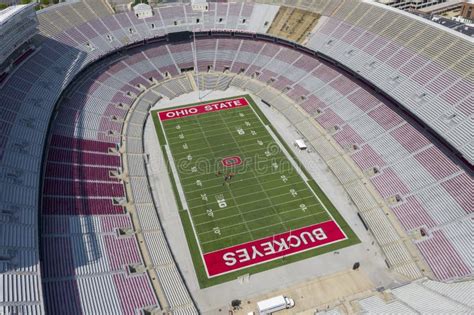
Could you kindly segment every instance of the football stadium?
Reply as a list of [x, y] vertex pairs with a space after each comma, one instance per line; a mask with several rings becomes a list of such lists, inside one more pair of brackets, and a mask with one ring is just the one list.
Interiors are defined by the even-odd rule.
[[6, 1], [0, 19], [0, 314], [129, 314], [133, 315], [198, 314], [474, 314], [474, 226], [473, 189], [474, 137], [474, 38], [411, 13], [370, 0], [172, 1], [73, 0], [59, 3]]

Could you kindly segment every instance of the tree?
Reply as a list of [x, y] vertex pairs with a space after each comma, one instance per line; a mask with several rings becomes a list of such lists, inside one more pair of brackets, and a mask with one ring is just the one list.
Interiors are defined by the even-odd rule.
[[134, 6], [138, 4], [143, 3], [148, 4], [148, 1], [146, 0], [135, 0], [134, 3], [134, 5], [132, 6]]

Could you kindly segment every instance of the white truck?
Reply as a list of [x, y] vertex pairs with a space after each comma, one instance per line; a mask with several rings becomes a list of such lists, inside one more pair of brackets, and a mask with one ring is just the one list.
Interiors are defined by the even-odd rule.
[[258, 302], [257, 303], [258, 310], [260, 315], [264, 315], [271, 314], [278, 311], [291, 308], [295, 305], [294, 301], [290, 298], [281, 295]]

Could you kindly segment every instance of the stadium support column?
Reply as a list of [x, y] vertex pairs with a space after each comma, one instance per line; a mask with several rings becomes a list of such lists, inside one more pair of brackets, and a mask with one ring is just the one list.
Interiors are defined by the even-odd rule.
[[187, 72], [185, 73], [187, 78], [188, 79], [193, 90], [194, 91], [198, 91], [198, 87], [194, 79], [194, 77], [192, 73], [193, 72]]
[[196, 77], [197, 83], [194, 79], [190, 78], [189, 77], [192, 86], [195, 91], [198, 91], [198, 98], [201, 99], [200, 89], [199, 88], [199, 71], [197, 61], [197, 48], [195, 38], [195, 31], [193, 28], [193, 44], [194, 48], [193, 53], [195, 67]]

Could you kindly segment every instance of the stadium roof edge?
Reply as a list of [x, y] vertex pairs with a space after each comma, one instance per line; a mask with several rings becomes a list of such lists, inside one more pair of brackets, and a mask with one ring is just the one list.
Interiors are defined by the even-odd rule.
[[75, 3], [82, 2], [81, 0], [69, 0], [66, 2], [62, 2], [49, 6], [46, 7], [42, 9], [37, 11], [37, 14], [39, 14], [47, 12], [51, 10], [54, 10], [60, 7], [64, 6], [68, 6]]
[[449, 28], [429, 20], [408, 12], [383, 4], [376, 2], [372, 0], [361, 0], [361, 2], [376, 6], [392, 12], [397, 13], [424, 23], [436, 28], [440, 30], [451, 34], [468, 41], [474, 44], [474, 38], [462, 33]]
[[29, 3], [31, 4], [17, 5], [11, 6], [6, 8], [2, 10], [0, 10], [0, 26], [1, 26], [7, 21], [18, 13], [29, 7], [34, 6], [36, 6], [36, 3]]

